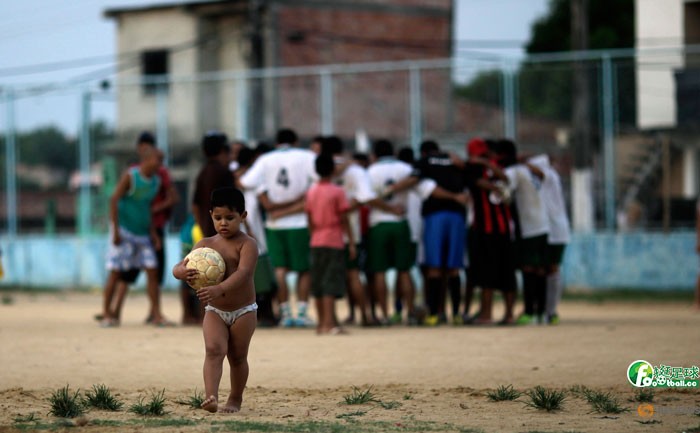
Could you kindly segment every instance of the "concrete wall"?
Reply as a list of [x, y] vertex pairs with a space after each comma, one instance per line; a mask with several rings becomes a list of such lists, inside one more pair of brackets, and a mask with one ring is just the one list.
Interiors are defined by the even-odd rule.
[[[676, 111], [674, 70], [683, 67], [683, 54], [679, 54], [653, 55], [640, 55], [637, 59], [637, 123], [640, 128], [674, 127], [676, 123]], [[684, 0], [635, 0], [635, 15], [637, 47], [641, 49], [647, 48], [677, 46], [684, 45]]]
[[[698, 270], [698, 260], [695, 250], [695, 233], [690, 231], [667, 234], [657, 233], [595, 234], [576, 234], [566, 251], [563, 267], [563, 277], [567, 288], [612, 289], [637, 288], [659, 290], [683, 289], [692, 290]], [[101, 288], [106, 278], [104, 260], [107, 244], [107, 235], [81, 239], [71, 236], [60, 237], [23, 236], [10, 245], [6, 239], [1, 239], [5, 276], [0, 285], [12, 285], [46, 287], [59, 289], [86, 288]], [[176, 290], [180, 284], [170, 275], [170, 268], [181, 259], [179, 237], [171, 234], [166, 243], [166, 258], [165, 289]], [[143, 287], [143, 275], [137, 284]]]

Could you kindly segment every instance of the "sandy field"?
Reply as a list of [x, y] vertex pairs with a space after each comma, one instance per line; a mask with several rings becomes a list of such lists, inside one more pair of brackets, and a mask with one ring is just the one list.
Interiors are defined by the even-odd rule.
[[[92, 317], [100, 308], [100, 293], [33, 294], [4, 292], [0, 312], [0, 432], [45, 429], [93, 432], [305, 431], [362, 432], [392, 431], [489, 432], [673, 432], [700, 431], [700, 390], [655, 390], [653, 417], [639, 414], [634, 389], [625, 378], [628, 364], [640, 358], [652, 363], [688, 367], [700, 364], [700, 315], [687, 305], [670, 302], [564, 302], [560, 310], [562, 321], [558, 326], [492, 327], [368, 328], [352, 327], [346, 336], [318, 336], [309, 329], [258, 329], [253, 338], [249, 356], [250, 374], [242, 411], [237, 414], [210, 414], [182, 403], [202, 390], [203, 341], [199, 327], [157, 328], [143, 324], [147, 307], [145, 296], [136, 292], [128, 297], [121, 328], [100, 329]], [[90, 409], [84, 417], [67, 421], [50, 415], [50, 395], [62, 387], [83, 393], [97, 384], [105, 384], [126, 406], [119, 413]], [[523, 395], [515, 401], [491, 402], [486, 393], [509, 383], [521, 392], [538, 385], [567, 391], [562, 411], [546, 412], [528, 406], [529, 397]], [[612, 393], [627, 411], [619, 414], [596, 413], [574, 388], [583, 386]], [[164, 389], [166, 416], [146, 418], [127, 411], [128, 407]], [[165, 315], [179, 320], [179, 301], [173, 293], [163, 297]], [[375, 401], [360, 405], [345, 405], [345, 398], [357, 391], [370, 391]], [[225, 371], [220, 399], [225, 399], [231, 386]]]

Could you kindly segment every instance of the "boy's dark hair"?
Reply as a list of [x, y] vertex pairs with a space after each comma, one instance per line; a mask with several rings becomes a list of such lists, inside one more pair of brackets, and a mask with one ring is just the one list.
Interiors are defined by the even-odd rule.
[[429, 154], [440, 151], [439, 150], [439, 146], [435, 141], [431, 140], [426, 140], [421, 143], [420, 148], [420, 153], [423, 154]]
[[413, 164], [415, 161], [414, 152], [412, 148], [407, 146], [406, 147], [402, 147], [399, 151], [397, 157], [398, 159], [409, 164]]
[[216, 207], [225, 207], [242, 214], [245, 212], [245, 200], [242, 192], [234, 187], [223, 187], [212, 190], [211, 199], [210, 210], [212, 210]]
[[369, 157], [366, 153], [360, 152], [357, 152], [352, 155], [353, 160], [354, 160], [358, 162], [367, 163], [369, 162]]
[[339, 137], [335, 135], [330, 136], [326, 137], [321, 141], [321, 153], [327, 153], [333, 155], [337, 155], [342, 154], [344, 147], [343, 141]]
[[494, 150], [498, 155], [500, 163], [505, 167], [511, 166], [517, 163], [517, 149], [515, 144], [512, 140], [506, 139], [500, 139], [494, 142]]
[[332, 175], [335, 167], [335, 164], [332, 155], [327, 153], [322, 153], [315, 159], [315, 167], [317, 174], [321, 177], [328, 177]]
[[256, 154], [254, 150], [246, 146], [245, 146], [240, 149], [237, 157], [237, 161], [241, 167], [245, 167], [249, 165], [255, 158]]
[[298, 137], [295, 131], [291, 129], [287, 128], [283, 128], [278, 131], [276, 137], [276, 144], [294, 144], [298, 142]]
[[142, 131], [144, 132], [141, 132], [137, 139], [136, 143], [137, 145], [142, 144], [146, 144], [155, 145], [156, 141], [154, 136], [151, 132], [147, 131]]
[[229, 148], [227, 136], [224, 133], [216, 131], [210, 131], [205, 134], [202, 140], [202, 148], [204, 153], [206, 157], [210, 158], [218, 156], [221, 152]]
[[373, 147], [373, 151], [376, 157], [381, 158], [379, 157], [392, 156], [394, 155], [393, 144], [388, 140], [384, 139], [380, 139], [375, 142]]
[[255, 154], [259, 156], [275, 149], [269, 144], [266, 142], [263, 141], [259, 142], [255, 149]]

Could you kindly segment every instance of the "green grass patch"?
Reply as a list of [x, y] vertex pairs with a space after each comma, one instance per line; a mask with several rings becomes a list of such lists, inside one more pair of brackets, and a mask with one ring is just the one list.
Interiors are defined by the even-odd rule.
[[692, 290], [647, 290], [636, 288], [624, 288], [620, 289], [605, 290], [564, 292], [562, 299], [568, 301], [582, 301], [594, 303], [615, 302], [647, 302], [651, 303], [666, 302], [678, 302], [683, 303], [692, 302], [694, 296]]
[[93, 385], [92, 390], [85, 392], [85, 405], [98, 409], [113, 411], [120, 411], [124, 404], [115, 397], [107, 386], [103, 384]]
[[85, 412], [82, 398], [80, 396], [80, 389], [71, 394], [68, 384], [65, 387], [53, 392], [49, 399], [51, 406], [50, 414], [62, 418], [74, 418], [80, 416]]
[[630, 410], [627, 408], [623, 408], [616, 397], [609, 392], [596, 391], [592, 390], [588, 390], [584, 395], [594, 412], [608, 414], [618, 414]]
[[140, 397], [138, 402], [134, 404], [129, 408], [129, 412], [144, 416], [162, 416], [166, 414], [164, 407], [165, 405], [164, 389], [159, 392], [152, 392], [150, 399], [146, 401], [144, 396]]
[[395, 409], [402, 406], [402, 403], [401, 403], [397, 401], [389, 401], [387, 402], [381, 401], [376, 402], [383, 408], [389, 410]]
[[502, 385], [498, 387], [495, 391], [488, 391], [487, 396], [490, 400], [495, 402], [506, 401], [511, 401], [515, 400], [520, 397], [522, 393], [514, 389], [510, 383], [509, 385]]
[[566, 398], [566, 392], [552, 389], [548, 389], [541, 386], [536, 386], [536, 387], [525, 392], [530, 397], [530, 401], [525, 403], [527, 405], [531, 407], [549, 412], [560, 410], [563, 408], [563, 403]]
[[14, 422], [17, 423], [27, 423], [31, 422], [34, 423], [39, 421], [40, 419], [36, 413], [32, 411], [32, 413], [25, 415], [19, 415], [14, 418]]
[[348, 405], [356, 405], [369, 403], [378, 401], [372, 391], [372, 386], [369, 386], [366, 390], [362, 390], [355, 386], [353, 386], [352, 392], [344, 396], [344, 403]]
[[634, 401], [639, 402], [651, 403], [653, 401], [655, 393], [652, 388], [639, 388], [635, 394]]
[[195, 389], [192, 395], [186, 400], [181, 400], [175, 401], [179, 404], [186, 405], [193, 409], [197, 409], [201, 408], [201, 405], [205, 399], [203, 392], [200, 392]]

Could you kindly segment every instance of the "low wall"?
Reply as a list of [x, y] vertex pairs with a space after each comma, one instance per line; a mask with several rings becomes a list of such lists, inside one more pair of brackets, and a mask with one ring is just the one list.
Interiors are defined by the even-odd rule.
[[[566, 249], [562, 271], [565, 285], [570, 288], [603, 289], [622, 289], [629, 288], [657, 290], [689, 290], [694, 287], [698, 270], [698, 257], [695, 251], [696, 234], [692, 231], [667, 233], [615, 233], [575, 234], [570, 245]], [[0, 281], [0, 285], [27, 286], [62, 289], [81, 288], [101, 288], [106, 278], [104, 262], [107, 244], [107, 235], [99, 235], [81, 238], [74, 236], [40, 236], [28, 235], [19, 237], [12, 244], [6, 239], [1, 239], [5, 277]], [[166, 241], [166, 266], [164, 289], [173, 291], [179, 287], [179, 282], [172, 277], [169, 269], [181, 259], [180, 242], [177, 235], [170, 235]], [[137, 285], [143, 286], [145, 276], [141, 275]]]

